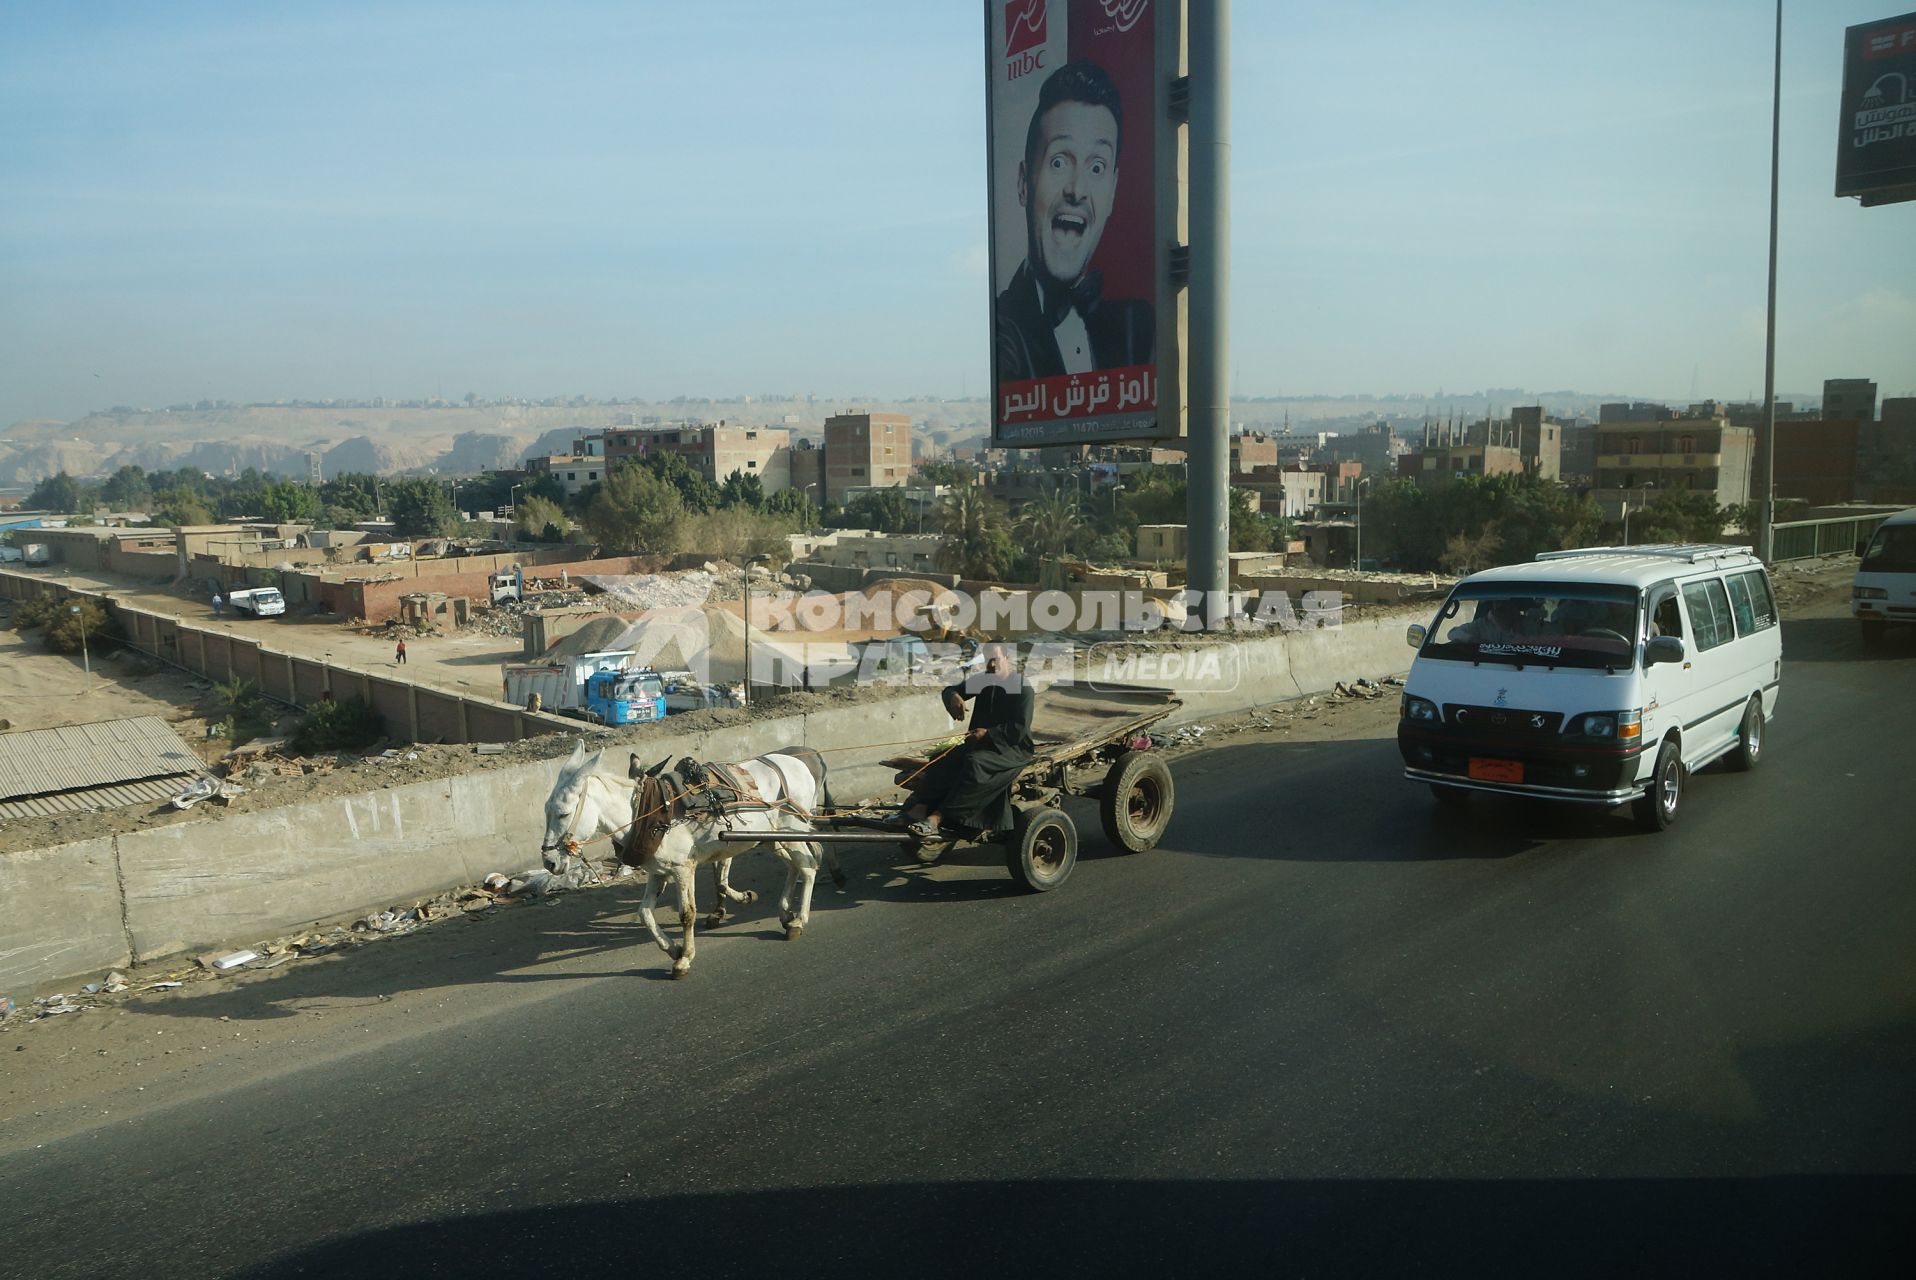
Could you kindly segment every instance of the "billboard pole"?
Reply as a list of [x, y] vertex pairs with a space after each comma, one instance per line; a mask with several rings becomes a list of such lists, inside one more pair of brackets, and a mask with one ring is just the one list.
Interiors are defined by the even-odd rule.
[[1227, 562], [1229, 539], [1228, 439], [1229, 423], [1229, 50], [1230, 0], [1188, 0], [1190, 110], [1189, 115], [1190, 268], [1188, 301], [1189, 375], [1187, 462], [1187, 592], [1198, 593], [1205, 627], [1221, 626], [1229, 619]]
[[1765, 374], [1765, 410], [1756, 445], [1755, 529], [1758, 556], [1768, 564], [1773, 554], [1775, 405], [1775, 361], [1780, 133], [1780, 91], [1782, 0], [1776, 0], [1773, 84], [1773, 104]]

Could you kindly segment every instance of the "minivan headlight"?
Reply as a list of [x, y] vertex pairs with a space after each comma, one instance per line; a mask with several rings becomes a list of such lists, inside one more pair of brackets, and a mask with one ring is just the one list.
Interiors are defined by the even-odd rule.
[[1638, 739], [1641, 734], [1641, 710], [1629, 710], [1618, 712], [1591, 713], [1576, 717], [1574, 723], [1575, 731], [1586, 737], [1604, 739], [1629, 741]]
[[1888, 590], [1883, 588], [1856, 586], [1853, 590], [1853, 599], [1887, 600], [1888, 596]]
[[1440, 718], [1436, 704], [1425, 699], [1404, 694], [1400, 709], [1400, 718], [1416, 721], [1437, 722]]

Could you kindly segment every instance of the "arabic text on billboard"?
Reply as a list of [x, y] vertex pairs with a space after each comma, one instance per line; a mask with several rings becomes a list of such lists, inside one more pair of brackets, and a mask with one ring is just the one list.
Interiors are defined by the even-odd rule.
[[987, 0], [992, 267], [993, 437], [1001, 445], [1135, 438], [1175, 433], [1175, 413], [1160, 415], [1161, 281], [1158, 181], [1161, 111], [1154, 0]]
[[1866, 204], [1916, 197], [1916, 12], [1847, 29], [1836, 195], [1864, 197]]

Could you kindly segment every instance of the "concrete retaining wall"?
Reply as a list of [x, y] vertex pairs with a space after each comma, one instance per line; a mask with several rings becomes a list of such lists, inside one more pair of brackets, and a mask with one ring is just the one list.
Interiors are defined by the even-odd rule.
[[186, 623], [171, 615], [155, 613], [117, 601], [107, 594], [73, 589], [60, 580], [0, 570], [0, 596], [15, 598], [85, 596], [106, 608], [125, 644], [218, 682], [239, 678], [255, 683], [272, 698], [304, 708], [328, 691], [337, 698], [360, 696], [381, 712], [393, 737], [419, 742], [459, 743], [509, 741], [556, 732], [577, 732], [580, 722], [552, 714], [527, 712], [502, 702], [422, 686], [406, 681], [271, 649], [260, 641]]
[[[490, 871], [516, 872], [537, 863], [544, 803], [560, 764], [552, 760], [260, 811], [210, 813], [202, 820], [102, 839], [0, 856], [0, 991], [17, 999], [129, 961], [246, 943], [478, 881]], [[648, 764], [663, 755], [735, 760], [787, 745], [806, 744], [828, 753], [834, 799], [842, 803], [875, 795], [890, 784], [891, 772], [876, 761], [902, 752], [900, 744], [942, 736], [952, 727], [933, 691], [697, 733], [676, 732], [672, 721], [632, 733], [601, 764], [607, 772], [623, 773], [626, 750]], [[1338, 682], [1405, 671], [1412, 653], [1402, 638], [1407, 623], [1427, 620], [1427, 611], [1405, 609], [1349, 621], [1341, 628], [1293, 632], [1218, 648], [1235, 655], [1240, 677], [1229, 686], [1188, 693], [1175, 722], [1268, 705], [1327, 690]], [[311, 683], [296, 664], [293, 681]]]

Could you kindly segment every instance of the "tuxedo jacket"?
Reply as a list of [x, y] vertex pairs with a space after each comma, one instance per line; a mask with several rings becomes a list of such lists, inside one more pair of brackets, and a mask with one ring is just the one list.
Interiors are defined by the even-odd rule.
[[[1000, 382], [1059, 376], [1066, 372], [1054, 329], [1045, 316], [1037, 284], [1028, 261], [1020, 266], [1006, 290], [997, 296], [995, 331], [996, 377]], [[1150, 364], [1153, 358], [1155, 312], [1147, 301], [1100, 298], [1083, 314], [1096, 370]]]

